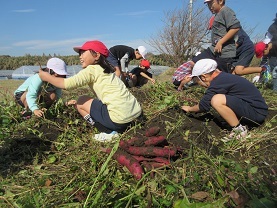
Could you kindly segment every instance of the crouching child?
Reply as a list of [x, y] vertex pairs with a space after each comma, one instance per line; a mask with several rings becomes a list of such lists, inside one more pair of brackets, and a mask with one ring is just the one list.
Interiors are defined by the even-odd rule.
[[190, 82], [192, 79], [191, 75], [193, 66], [195, 64], [191, 61], [188, 61], [179, 66], [177, 69], [174, 73], [172, 77], [172, 81], [175, 86], [179, 88], [177, 88], [178, 91], [182, 91], [186, 84]]
[[260, 92], [253, 83], [242, 77], [223, 72], [217, 69], [217, 63], [211, 59], [202, 59], [197, 62], [194, 67], [191, 76], [196, 83], [208, 89], [197, 105], [191, 106], [182, 105], [182, 109], [186, 112], [208, 112], [212, 106], [226, 122], [232, 127], [232, 132], [225, 138], [230, 139], [242, 139], [246, 137], [248, 132], [246, 126], [241, 123], [242, 120], [249, 121], [249, 124], [262, 124], [264, 121], [268, 113], [268, 107]]

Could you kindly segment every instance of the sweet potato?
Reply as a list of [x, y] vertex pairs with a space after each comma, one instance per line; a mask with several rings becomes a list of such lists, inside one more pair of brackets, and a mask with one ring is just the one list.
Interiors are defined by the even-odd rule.
[[165, 141], [167, 139], [163, 136], [151, 136], [153, 137], [149, 137], [145, 142], [144, 140], [144, 145], [147, 146], [154, 146], [159, 144]]
[[176, 153], [176, 148], [172, 147], [157, 147], [153, 146], [141, 147], [128, 146], [130, 147], [125, 148], [126, 151], [132, 155], [144, 156], [155, 157], [167, 157], [167, 158], [175, 155]]
[[163, 157], [157, 157], [149, 158], [141, 156], [132, 155], [132, 157], [136, 159], [136, 160], [140, 162], [145, 161], [151, 161], [161, 163], [165, 163], [163, 164], [168, 165], [170, 164], [170, 160]]
[[145, 132], [145, 136], [149, 137], [157, 135], [160, 131], [160, 127], [156, 126], [152, 127], [146, 130]]
[[148, 169], [149, 169], [150, 166], [152, 170], [153, 169], [166, 166], [166, 164], [157, 162], [152, 162], [144, 161], [143, 160], [142, 165]]
[[[144, 172], [143, 169], [137, 160], [135, 159], [129, 154], [123, 150], [122, 151], [119, 147], [115, 153], [114, 152], [113, 158], [120, 164], [126, 167], [134, 177], [138, 180], [140, 180]], [[111, 149], [109, 148], [104, 149], [103, 147], [102, 151], [103, 149], [106, 153], [110, 153], [111, 151]]]
[[146, 140], [145, 138], [133, 137], [128, 140], [121, 140], [119, 146], [123, 148], [129, 146], [142, 146], [144, 145], [144, 141]]

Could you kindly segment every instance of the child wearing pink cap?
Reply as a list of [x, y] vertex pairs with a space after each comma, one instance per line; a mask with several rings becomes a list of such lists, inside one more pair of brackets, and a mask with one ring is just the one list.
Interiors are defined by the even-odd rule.
[[129, 79], [133, 82], [132, 83], [127, 82], [129, 83], [129, 87], [136, 86], [136, 87], [140, 87], [144, 85], [149, 81], [151, 81], [152, 84], [155, 84], [155, 79], [151, 78], [154, 76], [149, 72], [148, 73], [148, 69], [150, 69], [150, 62], [147, 60], [145, 59], [141, 60], [141, 61], [139, 66], [132, 69], [128, 75]]
[[63, 89], [74, 89], [83, 86], [88, 85], [97, 98], [95, 98], [85, 95], [80, 96], [77, 100], [71, 100], [67, 102], [67, 105], [74, 105], [83, 118], [89, 123], [103, 133], [98, 134], [95, 138], [99, 141], [110, 141], [117, 132], [123, 133], [133, 122], [137, 118], [141, 115], [142, 111], [141, 107], [137, 100], [129, 91], [124, 84], [114, 73], [114, 68], [106, 59], [108, 56], [109, 52], [105, 45], [99, 41], [95, 40], [86, 42], [82, 47], [74, 47], [74, 49], [79, 55], [83, 70], [82, 70], [77, 74], [67, 79], [61, 78], [56, 78], [52, 79], [48, 74], [40, 70], [39, 74], [42, 80], [47, 81], [56, 86]]

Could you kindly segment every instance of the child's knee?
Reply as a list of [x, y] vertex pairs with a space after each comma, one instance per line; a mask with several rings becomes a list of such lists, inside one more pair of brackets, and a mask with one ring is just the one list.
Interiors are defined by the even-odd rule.
[[217, 94], [213, 96], [211, 100], [211, 104], [214, 108], [216, 106], [225, 105], [226, 103], [226, 99], [225, 95], [221, 94]]

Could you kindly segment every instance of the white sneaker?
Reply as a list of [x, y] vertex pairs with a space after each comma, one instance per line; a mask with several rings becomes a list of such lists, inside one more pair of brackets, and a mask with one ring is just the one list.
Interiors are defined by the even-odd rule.
[[111, 140], [119, 136], [118, 132], [114, 131], [109, 134], [102, 132], [98, 134], [95, 134], [95, 135], [94, 139], [100, 142], [108, 142], [113, 141]]
[[223, 138], [222, 140], [223, 142], [227, 142], [234, 139], [238, 140], [242, 140], [248, 135], [248, 131], [246, 127], [246, 126], [239, 125], [238, 127], [233, 128], [231, 132], [228, 136]]

